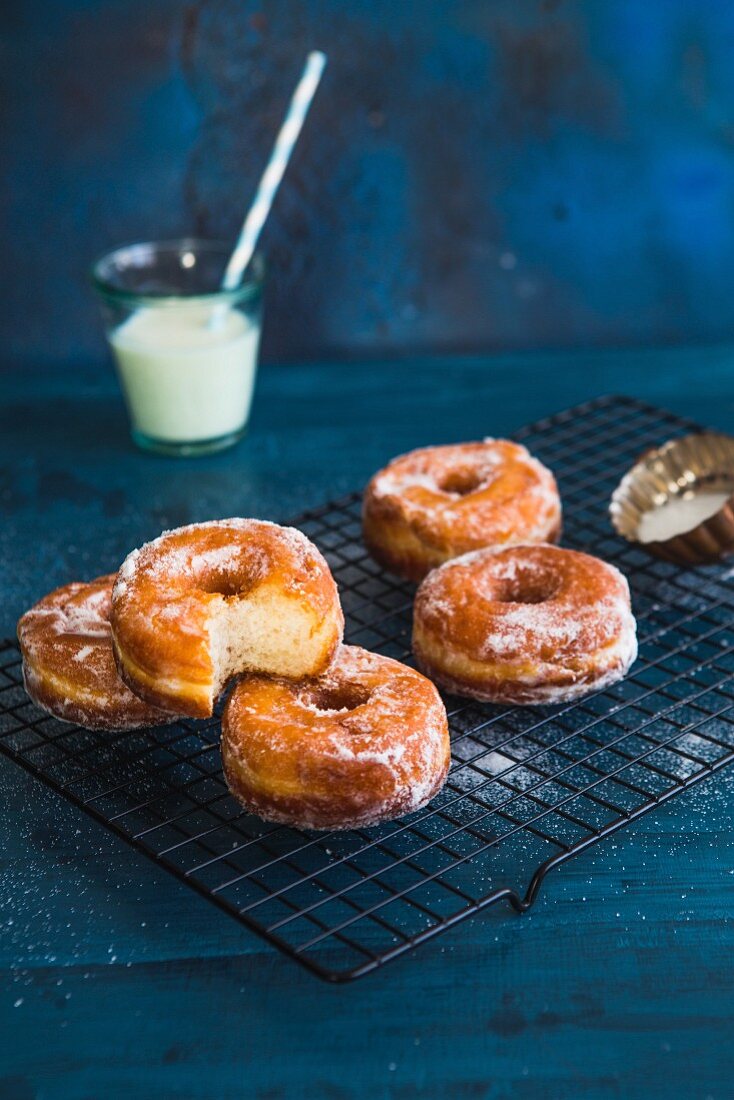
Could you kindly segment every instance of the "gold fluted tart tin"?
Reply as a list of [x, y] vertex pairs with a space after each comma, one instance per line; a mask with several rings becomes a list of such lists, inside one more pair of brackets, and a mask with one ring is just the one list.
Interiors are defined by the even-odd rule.
[[[714, 562], [734, 553], [734, 438], [720, 433], [707, 432], [693, 434], [669, 441], [659, 448], [649, 451], [624, 477], [612, 495], [610, 513], [612, 524], [619, 535], [657, 557], [674, 563], [692, 565]], [[658, 541], [642, 541], [639, 535], [643, 515], [675, 499], [689, 500], [703, 493], [728, 493], [728, 497], [716, 512], [690, 529]]]

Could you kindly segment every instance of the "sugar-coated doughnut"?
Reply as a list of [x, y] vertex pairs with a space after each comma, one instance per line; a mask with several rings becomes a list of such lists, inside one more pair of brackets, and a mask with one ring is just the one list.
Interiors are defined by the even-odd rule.
[[480, 442], [422, 448], [398, 457], [372, 477], [365, 492], [363, 506], [363, 536], [368, 549], [382, 566], [408, 579], [419, 581], [433, 568], [470, 550], [529, 542], [555, 542], [561, 530], [561, 504], [553, 474], [522, 446], [506, 440], [489, 439]]
[[343, 635], [343, 617], [335, 583], [324, 557], [301, 531], [258, 520], [235, 518], [191, 525], [167, 532], [125, 558], [113, 590], [111, 621], [114, 651], [120, 675], [135, 693], [154, 705], [200, 718], [211, 714], [218, 694], [232, 676], [249, 670], [293, 679], [316, 675], [328, 669]]
[[251, 675], [239, 681], [227, 700], [222, 721], [222, 754], [225, 776], [232, 793], [247, 809], [268, 820], [308, 829], [343, 829], [367, 826], [417, 810], [433, 798], [445, 780], [449, 763], [449, 738], [445, 708], [434, 685], [421, 674], [395, 660], [356, 647], [342, 646], [329, 672], [317, 679], [297, 683]]
[[113, 656], [109, 618], [114, 574], [100, 577], [88, 583], [71, 583], [59, 588], [45, 596], [19, 620], [17, 631], [21, 650], [24, 682], [28, 694], [35, 703], [56, 717], [91, 729], [122, 730], [170, 722], [174, 716], [149, 705], [132, 693], [119, 677]]
[[621, 680], [637, 656], [636, 625], [632, 614], [627, 580], [615, 567], [587, 554], [551, 546], [526, 545], [503, 549], [472, 552], [443, 565], [424, 580], [417, 593], [414, 610], [413, 649], [419, 666], [435, 681], [453, 693], [489, 701], [526, 704], [561, 703]]

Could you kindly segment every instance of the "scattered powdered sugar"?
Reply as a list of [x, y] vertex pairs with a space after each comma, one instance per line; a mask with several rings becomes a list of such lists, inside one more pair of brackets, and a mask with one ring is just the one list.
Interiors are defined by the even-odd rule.
[[344, 738], [343, 730], [331, 732], [326, 739], [326, 743], [322, 746], [325, 754], [335, 759], [346, 761], [381, 764], [388, 768], [394, 768], [403, 760], [408, 746], [408, 738], [392, 743], [380, 751], [362, 748], [355, 750], [353, 746], [353, 733]]
[[127, 556], [121, 566], [117, 574], [116, 587], [122, 581], [126, 581], [132, 578], [139, 558], [141, 553], [141, 549], [133, 549]]
[[521, 558], [516, 555], [507, 555], [497, 558], [493, 571], [496, 578], [502, 581], [516, 581], [523, 570], [523, 564]]
[[156, 724], [173, 719], [144, 703], [131, 692], [118, 676], [113, 657], [109, 616], [113, 577], [107, 576], [88, 583], [74, 583], [52, 592], [21, 618], [18, 631], [23, 658], [23, 676], [28, 694], [43, 709], [59, 718], [94, 729], [121, 730]]
[[[555, 535], [561, 521], [561, 505], [553, 474], [520, 445], [503, 440], [488, 439], [483, 442], [423, 448], [398, 457], [375, 475], [369, 485], [366, 498], [367, 510], [371, 501], [389, 501], [410, 527], [414, 536], [427, 543], [469, 544], [492, 540], [508, 544], [519, 539], [543, 541]], [[526, 471], [522, 486], [517, 483], [518, 469]], [[462, 479], [466, 479], [466, 488], [461, 488]]]
[[82, 635], [88, 637], [108, 638], [110, 636], [109, 613], [109, 594], [106, 595], [104, 615], [96, 606], [72, 607], [61, 609], [56, 624], [59, 633]]
[[111, 579], [85, 584], [73, 583], [48, 595], [23, 616], [20, 623], [20, 629], [31, 645], [35, 639], [43, 639], [53, 635], [68, 635], [92, 639], [108, 640], [110, 636], [109, 614], [110, 604]]
[[532, 687], [533, 702], [544, 702], [549, 705], [570, 701], [588, 694], [605, 689], [625, 676], [636, 659], [638, 650], [635, 623], [631, 615], [623, 627], [618, 640], [612, 645], [605, 648], [599, 658], [602, 663], [592, 674], [588, 672], [580, 673], [575, 682], [563, 685], [544, 684], [542, 671], [534, 677], [518, 677], [518, 681]]
[[[232, 573], [234, 581], [245, 574], [249, 584], [264, 576], [278, 555], [287, 560], [290, 571], [299, 571], [309, 559], [327, 568], [319, 551], [303, 533], [292, 527], [285, 527], [266, 521], [234, 517], [227, 519], [207, 521], [165, 531], [155, 539], [129, 554], [120, 568], [113, 596], [116, 601], [125, 597], [139, 574], [143, 572], [164, 588], [169, 581], [175, 588], [181, 580], [194, 582], [212, 573], [224, 577]], [[205, 538], [210, 531], [215, 537], [218, 531], [230, 539], [220, 544]]]
[[377, 475], [373, 483], [374, 490], [379, 495], [390, 495], [396, 493], [401, 493], [408, 489], [419, 487], [435, 492], [439, 491], [435, 476], [418, 472], [411, 472], [399, 473], [388, 468], [385, 473]]
[[[629, 605], [629, 589], [626, 579], [615, 567], [587, 555], [550, 546], [527, 545], [498, 551], [484, 550], [463, 555], [431, 573], [419, 590], [416, 602], [417, 637], [433, 638], [430, 660], [432, 665], [441, 660], [435, 654], [446, 649], [487, 667], [488, 694], [492, 688], [494, 666], [504, 664], [512, 682], [534, 686], [534, 701], [569, 698], [623, 677], [636, 655], [636, 624]], [[544, 682], [557, 680], [559, 671], [572, 686], [547, 687]], [[481, 689], [466, 691], [456, 682], [458, 693], [482, 696]], [[522, 591], [537, 596], [537, 602], [522, 602]], [[503, 583], [511, 586], [509, 595], [503, 589]]]
[[413, 488], [427, 489], [438, 499], [437, 503], [450, 503], [459, 499], [465, 494], [440, 487], [455, 471], [471, 471], [477, 481], [472, 492], [479, 492], [490, 484], [505, 461], [499, 454], [495, 440], [486, 440], [481, 444], [458, 444], [422, 448], [397, 457], [373, 478], [371, 483], [372, 489], [377, 496], [400, 495]]
[[301, 698], [298, 703], [301, 708], [321, 717], [329, 717], [339, 715], [344, 715], [351, 712], [353, 708], [346, 706], [338, 708], [321, 706], [318, 703], [306, 698]]
[[242, 558], [242, 547], [234, 543], [228, 545], [207, 548], [194, 552], [190, 557], [189, 562], [191, 570], [197, 574], [207, 570], [222, 571], [241, 564]]
[[[445, 709], [436, 689], [415, 671], [392, 659], [353, 646], [343, 646], [331, 671], [311, 683], [297, 686], [281, 681], [278, 704], [269, 695], [265, 729], [257, 698], [258, 687], [253, 687], [255, 705], [248, 705], [248, 681], [241, 681], [227, 708], [234, 715], [225, 722], [226, 749], [236, 757], [244, 774], [248, 774], [248, 736], [266, 737], [270, 751], [298, 751], [303, 787], [301, 811], [280, 811], [271, 805], [257, 805], [255, 810], [267, 819], [315, 829], [327, 827], [308, 808], [308, 773], [313, 766], [318, 772], [330, 765], [330, 782], [336, 806], [341, 800], [353, 807], [349, 820], [328, 829], [364, 826], [420, 808], [437, 791], [444, 779], [448, 761], [448, 739]], [[372, 772], [374, 768], [385, 769], [386, 777], [377, 788]], [[355, 705], [328, 706], [331, 697], [337, 704], [353, 693]], [[237, 714], [242, 718], [249, 715], [244, 728], [238, 733]], [[288, 740], [279, 742], [279, 732], [288, 727]], [[300, 731], [296, 749], [293, 740], [294, 725]]]
[[[198, 688], [212, 700], [231, 677], [247, 669], [273, 668], [275, 650], [297, 650], [289, 661], [282, 655], [276, 668], [308, 668], [309, 657], [329, 642], [332, 634], [340, 637], [343, 623], [337, 592], [327, 564], [317, 547], [299, 530], [265, 521], [237, 517], [192, 524], [167, 531], [129, 555], [121, 567], [113, 593], [113, 617], [116, 651], [125, 668], [139, 665], [174, 702], [185, 697], [186, 662], [195, 660], [204, 671]], [[297, 616], [310, 618], [313, 628], [304, 627], [303, 643], [289, 641]], [[159, 646], [160, 634], [165, 634], [167, 646]]]

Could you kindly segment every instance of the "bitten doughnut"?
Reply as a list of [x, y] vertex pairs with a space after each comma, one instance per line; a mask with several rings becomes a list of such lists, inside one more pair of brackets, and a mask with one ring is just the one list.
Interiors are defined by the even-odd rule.
[[357, 647], [343, 646], [329, 672], [317, 679], [296, 684], [277, 679], [246, 677], [237, 683], [226, 704], [222, 724], [222, 754], [225, 777], [232, 793], [246, 808], [265, 819], [307, 829], [344, 829], [368, 826], [422, 808], [444, 784], [449, 764], [449, 738], [445, 708], [434, 685], [419, 673], [398, 662]]
[[171, 722], [174, 716], [148, 705], [131, 692], [118, 676], [113, 656], [109, 618], [114, 575], [100, 577], [88, 583], [71, 583], [57, 589], [46, 596], [21, 617], [17, 631], [21, 649], [24, 682], [28, 694], [35, 703], [56, 717], [91, 729], [122, 730]]
[[623, 677], [637, 656], [636, 625], [631, 610], [627, 580], [615, 567], [589, 555], [557, 547], [525, 545], [505, 549], [476, 551], [447, 563], [430, 574], [418, 589], [414, 610], [413, 649], [420, 667], [435, 681], [453, 693], [495, 702], [528, 704], [559, 703], [607, 686]]
[[363, 538], [373, 557], [388, 570], [418, 582], [433, 568], [470, 550], [528, 542], [555, 542], [561, 530], [561, 504], [553, 474], [519, 444], [504, 440], [488, 439], [482, 442], [422, 448], [394, 459], [371, 479], [365, 492], [363, 506]]
[[191, 525], [167, 532], [125, 558], [113, 590], [111, 620], [115, 657], [121, 677], [140, 697], [157, 706], [196, 717], [210, 716], [217, 696], [231, 677], [246, 670], [296, 679], [320, 674], [330, 665], [343, 634], [343, 617], [335, 584], [325, 559], [309, 539], [297, 530], [262, 521], [236, 518]]

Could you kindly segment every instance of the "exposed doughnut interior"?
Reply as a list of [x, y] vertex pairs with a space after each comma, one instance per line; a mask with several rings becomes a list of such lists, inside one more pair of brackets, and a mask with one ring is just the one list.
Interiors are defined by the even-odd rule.
[[248, 596], [222, 596], [221, 600], [213, 601], [207, 624], [213, 670], [213, 697], [217, 696], [226, 682], [233, 676], [246, 671], [254, 671], [293, 679], [318, 674], [325, 666], [324, 654], [334, 634], [334, 624], [328, 617], [319, 620], [312, 610], [299, 601], [281, 595], [271, 589], [267, 594], [259, 590]]
[[115, 659], [122, 678], [140, 697], [169, 711], [204, 718], [212, 714], [214, 701], [234, 675], [252, 672], [295, 680], [319, 675], [327, 669], [342, 638], [343, 619], [336, 587], [324, 557], [302, 532], [266, 522], [235, 517], [169, 531], [129, 555], [119, 570], [112, 594], [111, 627]]

